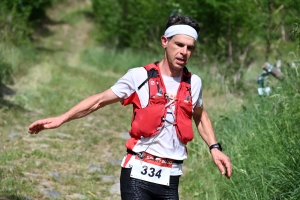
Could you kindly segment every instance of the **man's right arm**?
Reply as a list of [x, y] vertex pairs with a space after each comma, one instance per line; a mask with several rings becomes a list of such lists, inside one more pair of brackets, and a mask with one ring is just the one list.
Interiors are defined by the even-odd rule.
[[60, 126], [64, 123], [75, 119], [81, 118], [109, 104], [111, 104], [122, 100], [110, 89], [107, 90], [101, 93], [93, 95], [85, 99], [73, 107], [68, 111], [65, 113], [61, 115], [56, 117], [39, 120], [36, 121], [29, 126], [29, 128], [28, 132], [32, 134], [36, 134], [43, 130], [48, 129], [52, 129], [56, 128]]

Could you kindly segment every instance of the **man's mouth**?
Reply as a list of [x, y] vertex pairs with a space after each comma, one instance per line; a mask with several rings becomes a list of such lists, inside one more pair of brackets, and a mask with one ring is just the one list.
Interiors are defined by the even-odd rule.
[[180, 58], [176, 58], [176, 62], [179, 64], [184, 64], [185, 62], [185, 60]]

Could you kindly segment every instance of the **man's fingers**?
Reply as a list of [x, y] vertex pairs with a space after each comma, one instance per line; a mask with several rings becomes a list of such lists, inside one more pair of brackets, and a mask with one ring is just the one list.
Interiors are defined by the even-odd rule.
[[227, 157], [218, 158], [220, 159], [215, 159], [215, 163], [222, 175], [224, 175], [229, 179], [231, 176], [232, 172], [232, 168], [231, 166], [229, 157], [225, 156]]
[[225, 162], [226, 172], [226, 174], [225, 174], [228, 179], [230, 179], [232, 172], [232, 167], [228, 159], [228, 162]]
[[43, 129], [39, 127], [31, 127], [33, 128], [29, 128], [28, 132], [31, 134], [37, 134]]
[[49, 129], [49, 125], [48, 124], [52, 122], [47, 119], [43, 119], [45, 120], [39, 120], [31, 124], [28, 129], [28, 132], [32, 134], [37, 134], [41, 131], [45, 129]]
[[229, 180], [230, 178], [232, 173], [232, 169], [229, 158], [227, 156], [227, 158], [219, 162], [218, 168], [219, 168], [221, 173], [223, 174], [221, 175], [225, 175]]
[[223, 163], [222, 165], [221, 161], [217, 160], [219, 161], [215, 161], [215, 163], [222, 175], [225, 175], [226, 171], [224, 168]]

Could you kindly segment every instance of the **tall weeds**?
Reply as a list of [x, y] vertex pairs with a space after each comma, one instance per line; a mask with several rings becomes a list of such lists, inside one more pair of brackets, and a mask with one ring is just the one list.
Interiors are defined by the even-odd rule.
[[222, 195], [222, 199], [300, 199], [300, 194], [299, 187], [300, 183], [299, 176], [300, 170], [299, 165], [300, 155], [299, 144], [300, 138], [299, 133], [300, 127], [299, 123], [300, 119], [300, 106], [299, 102], [300, 98], [300, 79], [297, 67], [290, 67], [285, 70], [286, 79], [275, 87], [271, 96], [256, 97], [243, 106], [243, 110], [238, 113], [230, 114], [225, 117], [221, 118], [217, 124], [216, 129], [220, 134], [221, 138], [225, 141], [227, 152], [231, 158], [233, 166], [233, 176], [230, 182], [222, 182], [223, 188], [221, 191]]

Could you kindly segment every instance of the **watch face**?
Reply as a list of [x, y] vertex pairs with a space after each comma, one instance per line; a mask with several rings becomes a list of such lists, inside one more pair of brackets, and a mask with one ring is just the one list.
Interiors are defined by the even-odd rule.
[[220, 144], [218, 143], [216, 144], [214, 144], [209, 147], [210, 150], [214, 148], [216, 148], [221, 151], [222, 151], [222, 148]]

